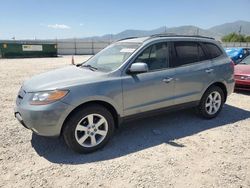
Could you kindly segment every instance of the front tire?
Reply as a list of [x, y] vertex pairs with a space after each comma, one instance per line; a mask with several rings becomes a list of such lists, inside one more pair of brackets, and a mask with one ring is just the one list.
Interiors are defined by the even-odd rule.
[[70, 117], [66, 122], [63, 131], [63, 136], [66, 143], [70, 148], [79, 153], [88, 153], [93, 152], [105, 146], [113, 134], [114, 130], [114, 119], [111, 113], [107, 109], [100, 105], [94, 104], [96, 105], [87, 105], [73, 113]]
[[215, 118], [220, 112], [222, 108], [225, 101], [225, 96], [221, 88], [217, 86], [213, 86], [209, 88], [208, 88], [206, 92], [204, 94], [202, 98], [198, 107], [198, 111], [200, 115], [204, 118], [208, 119]]

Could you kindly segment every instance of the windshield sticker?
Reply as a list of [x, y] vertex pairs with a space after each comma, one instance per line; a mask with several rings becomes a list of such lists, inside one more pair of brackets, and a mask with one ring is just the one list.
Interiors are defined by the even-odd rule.
[[120, 52], [127, 53], [131, 53], [135, 51], [135, 49], [133, 48], [124, 48], [120, 50]]

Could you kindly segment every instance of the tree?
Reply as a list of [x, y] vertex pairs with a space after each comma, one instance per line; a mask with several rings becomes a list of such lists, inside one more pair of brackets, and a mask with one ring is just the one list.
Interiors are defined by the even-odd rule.
[[246, 36], [248, 37], [245, 37], [246, 42], [250, 42], [250, 36]]
[[222, 37], [222, 42], [250, 42], [250, 36], [246, 36], [246, 38], [244, 35], [233, 33], [231, 33]]

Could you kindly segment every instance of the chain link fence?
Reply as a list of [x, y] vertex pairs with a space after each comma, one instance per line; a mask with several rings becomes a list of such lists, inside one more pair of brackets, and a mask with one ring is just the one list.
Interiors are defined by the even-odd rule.
[[250, 48], [250, 42], [229, 42], [227, 43], [222, 43], [223, 47], [226, 47], [224, 48], [229, 47], [237, 47]]
[[58, 54], [61, 55], [92, 55], [97, 53], [112, 43], [111, 41], [86, 41], [78, 39], [74, 40], [57, 40], [56, 42], [58, 50]]
[[[26, 44], [24, 43], [41, 44], [45, 44], [50, 43], [56, 44], [57, 48], [58, 55], [92, 55], [97, 53], [104, 48], [111, 44], [114, 41], [99, 41], [80, 39], [61, 39], [59, 40], [22, 40], [8, 41], [0, 40], [0, 43], [4, 44], [5, 43], [19, 43]], [[226, 48], [227, 47], [239, 47], [250, 48], [250, 43], [234, 42], [236, 43], [222, 43], [222, 46]]]
[[[56, 41], [58, 49], [58, 54], [61, 55], [92, 55], [98, 53], [98, 52], [112, 43], [111, 41], [85, 41], [78, 39], [76, 40], [60, 40]], [[234, 43], [222, 43], [222, 46], [226, 48], [229, 47], [239, 47], [250, 48], [250, 43], [244, 43], [236, 42]]]

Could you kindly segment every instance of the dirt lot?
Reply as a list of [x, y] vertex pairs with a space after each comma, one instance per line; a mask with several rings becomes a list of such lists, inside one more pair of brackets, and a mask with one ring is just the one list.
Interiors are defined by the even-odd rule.
[[[16, 95], [23, 81], [36, 74], [52, 69], [69, 65], [71, 56], [66, 57], [33, 59], [0, 59], [0, 133], [0, 187], [73, 187], [77, 186], [84, 187], [198, 187], [250, 187], [250, 93], [235, 93], [231, 95], [218, 118], [211, 120], [203, 120], [196, 116], [192, 109], [162, 115], [128, 123], [124, 127], [117, 131], [113, 139], [103, 150], [87, 155], [78, 155], [67, 149], [62, 139], [43, 138], [32, 134], [32, 132], [22, 127], [13, 117], [13, 109]], [[77, 56], [74, 61], [79, 62], [87, 58], [86, 56]]]

